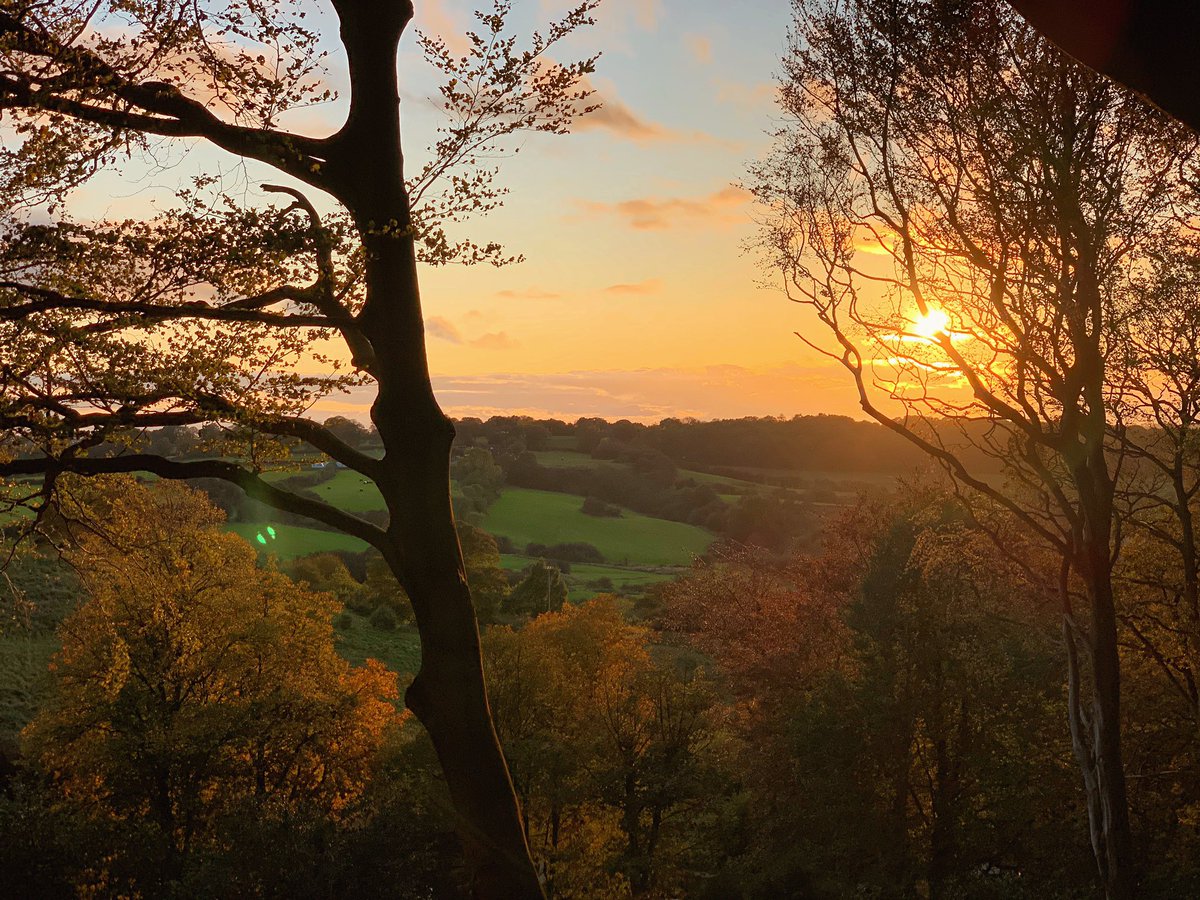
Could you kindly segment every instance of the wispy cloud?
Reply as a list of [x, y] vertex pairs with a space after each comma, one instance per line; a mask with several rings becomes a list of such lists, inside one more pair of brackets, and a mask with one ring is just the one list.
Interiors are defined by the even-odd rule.
[[448, 9], [445, 0], [421, 0], [415, 7], [414, 15], [416, 27], [424, 33], [440, 37], [446, 44], [448, 49], [456, 55], [464, 55], [468, 50], [470, 45], [465, 35], [473, 22], [469, 22], [460, 15], [459, 11]]
[[[432, 379], [440, 402], [451, 416], [524, 415], [570, 419], [593, 416], [654, 422], [668, 417], [709, 419], [753, 416], [834, 413], [864, 418], [840, 367], [796, 364], [759, 368], [725, 365], [690, 368], [648, 368], [632, 370], [583, 370], [545, 374], [501, 373], [468, 376], [442, 375]], [[374, 393], [373, 388], [362, 387], [324, 401], [319, 413], [365, 417]]]
[[662, 283], [659, 279], [653, 278], [639, 282], [614, 284], [604, 288], [605, 293], [620, 295], [646, 295], [659, 292], [662, 288]]
[[512, 338], [506, 331], [487, 333], [469, 342], [472, 347], [488, 350], [507, 350], [514, 349], [520, 346], [519, 342]]
[[499, 374], [464, 377], [448, 376], [434, 377], [435, 388], [442, 403], [450, 414], [484, 416], [515, 413], [571, 419], [584, 416], [655, 421], [669, 417], [693, 417], [705, 419], [754, 415], [784, 415], [837, 412], [863, 418], [854, 403], [854, 392], [847, 389], [844, 373], [831, 367], [791, 365], [760, 369], [727, 365], [698, 368], [655, 368], [609, 371], [581, 371], [547, 374]]
[[426, 335], [456, 344], [463, 344], [463, 339], [459, 331], [454, 324], [444, 317], [434, 316], [425, 320]]
[[735, 186], [728, 186], [709, 195], [697, 198], [677, 197], [653, 197], [632, 199], [615, 203], [606, 203], [591, 201], [575, 201], [583, 212], [595, 216], [616, 216], [625, 220], [630, 227], [639, 230], [659, 230], [685, 225], [727, 226], [745, 221], [743, 207], [752, 199], [748, 191]]
[[577, 120], [572, 127], [576, 132], [605, 131], [621, 139], [642, 143], [672, 142], [689, 144], [733, 146], [729, 143], [704, 132], [679, 130], [648, 119], [634, 110], [620, 97], [614, 84], [606, 80], [594, 82], [585, 79], [581, 87], [594, 91], [588, 103], [600, 104], [599, 108]]
[[562, 293], [546, 290], [536, 287], [531, 287], [518, 290], [509, 289], [497, 291], [494, 296], [506, 299], [531, 300], [546, 300], [559, 299], [564, 296]]
[[711, 39], [703, 35], [688, 33], [683, 36], [683, 43], [696, 61], [704, 66], [712, 63], [712, 44]]
[[[599, 27], [606, 33], [623, 33], [633, 26], [643, 31], [655, 32], [664, 15], [662, 0], [608, 0], [596, 11], [595, 16]], [[559, 14], [575, 5], [575, 0], [542, 0], [541, 7], [544, 13]]]
[[657, 123], [649, 121], [638, 115], [618, 97], [610, 92], [603, 94], [597, 93], [591, 100], [602, 104], [599, 108], [576, 122], [573, 130], [581, 132], [601, 130], [610, 132], [620, 137], [637, 142], [648, 142], [669, 140], [672, 136], [671, 130]]
[[634, 17], [639, 26], [648, 31], [656, 30], [659, 22], [663, 15], [663, 9], [661, 0], [632, 0]]
[[747, 110], [767, 108], [774, 108], [778, 96], [779, 86], [773, 81], [750, 84], [716, 80], [716, 102], [737, 106]]

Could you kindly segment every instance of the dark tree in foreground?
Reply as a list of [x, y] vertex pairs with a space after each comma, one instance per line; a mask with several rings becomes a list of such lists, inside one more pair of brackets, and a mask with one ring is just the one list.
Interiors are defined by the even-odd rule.
[[[1061, 559], [1060, 572], [1045, 579], [1061, 601], [1068, 658], [1069, 712], [1074, 749], [1084, 782], [1096, 865], [1109, 897], [1130, 897], [1136, 880], [1121, 748], [1120, 667], [1113, 570], [1122, 535], [1117, 509], [1123, 460], [1111, 426], [1126, 346], [1119, 326], [1137, 304], [1143, 256], [1181, 229], [1176, 215], [1191, 195], [1177, 177], [1193, 153], [1190, 141], [1162, 117], [1100, 77], [1073, 64], [994, 2], [800, 2], [781, 97], [790, 124], [780, 133], [777, 152], [753, 172], [753, 187], [770, 212], [762, 240], [772, 274], [817, 320], [812, 341], [852, 375], [864, 412], [924, 449], [960, 482], [1009, 512]], [[1005, 481], [981, 475], [981, 459], [1003, 464]]]
[[[401, 146], [397, 47], [414, 11], [409, 0], [332, 0], [348, 69], [349, 105], [344, 125], [326, 138], [292, 134], [277, 125], [286, 110], [325, 100], [318, 40], [301, 4], [282, 2], [4, 2], [0, 4], [0, 108], [13, 141], [0, 152], [0, 195], [10, 211], [48, 202], [51, 211], [93, 175], [169, 138], [206, 142], [247, 162], [249, 173], [273, 170], [291, 183], [272, 187], [290, 206], [239, 208], [207, 178], [181, 193], [179, 207], [151, 220], [78, 224], [61, 217], [37, 226], [10, 212], [0, 244], [0, 422], [9, 432], [0, 475], [29, 478], [7, 492], [8, 503], [44, 510], [59, 475], [147, 471], [164, 478], [223, 478], [266, 504], [322, 522], [375, 546], [411, 599], [421, 636], [423, 663], [405, 697], [436, 745], [479, 897], [540, 896], [505, 761], [493, 728], [482, 674], [478, 633], [449, 496], [449, 452], [454, 430], [431, 390], [425, 351], [417, 263], [507, 262], [499, 246], [452, 240], [443, 228], [496, 206], [503, 194], [490, 161], [506, 137], [522, 129], [562, 134], [589, 106], [581, 81], [595, 60], [556, 64], [546, 52], [589, 20], [598, 0], [586, 0], [522, 47], [507, 31], [507, 0], [480, 14], [466, 54], [456, 57], [439, 39], [420, 38], [426, 56], [445, 78], [440, 99], [448, 119], [422, 168], [406, 171]], [[301, 440], [376, 483], [386, 502], [389, 522], [383, 527], [263, 480], [260, 468], [283, 453], [277, 439]], [[227, 425], [246, 464], [215, 459], [183, 462], [121, 448], [141, 429], [210, 422]], [[383, 451], [379, 459], [304, 414], [321, 395], [355, 383], [375, 387], [371, 416]], [[306, 184], [337, 201], [328, 215], [300, 189]], [[311, 376], [346, 363], [349, 372]]]

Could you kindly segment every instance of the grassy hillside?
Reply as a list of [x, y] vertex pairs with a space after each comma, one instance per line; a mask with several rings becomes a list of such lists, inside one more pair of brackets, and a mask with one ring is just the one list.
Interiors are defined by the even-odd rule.
[[384, 501], [376, 486], [361, 474], [348, 470], [340, 470], [332, 479], [310, 489], [331, 505], [348, 512], [365, 512], [384, 508]]
[[518, 548], [534, 542], [550, 545], [565, 542], [585, 542], [595, 545], [610, 563], [635, 565], [688, 565], [694, 555], [702, 553], [714, 538], [710, 533], [694, 526], [643, 516], [626, 510], [620, 518], [598, 518], [583, 514], [580, 509], [583, 498], [573, 495], [526, 489], [508, 489], [490, 509], [484, 521], [484, 528], [495, 535], [510, 538]]
[[[366, 549], [366, 545], [356, 538], [340, 533], [289, 525], [277, 525], [273, 523], [251, 523], [235, 522], [226, 526], [232, 531], [240, 535], [261, 552], [273, 554], [283, 560], [316, 553], [344, 550], [358, 552]], [[276, 537], [271, 540], [265, 530], [268, 524], [276, 530]], [[257, 540], [259, 533], [268, 539], [265, 545]]]
[[0, 742], [9, 743], [16, 742], [20, 731], [30, 720], [46, 697], [50, 686], [49, 662], [60, 645], [55, 635], [48, 633], [31, 634], [19, 633], [0, 634]]
[[401, 628], [394, 631], [387, 631], [375, 628], [364, 617], [348, 612], [336, 630], [337, 653], [353, 665], [360, 665], [368, 658], [375, 658], [400, 675], [417, 673], [420, 663], [419, 637], [413, 628]]

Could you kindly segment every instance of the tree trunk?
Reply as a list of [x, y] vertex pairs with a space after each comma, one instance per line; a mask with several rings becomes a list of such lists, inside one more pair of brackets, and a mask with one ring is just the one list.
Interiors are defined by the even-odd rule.
[[[1132, 841], [1121, 747], [1120, 698], [1120, 666], [1108, 531], [1101, 526], [1093, 530], [1084, 525], [1078, 563], [1090, 607], [1091, 621], [1088, 635], [1081, 636], [1071, 614], [1065, 565], [1060, 585], [1064, 611], [1063, 629], [1068, 655], [1068, 707], [1073, 749], [1083, 777], [1091, 842], [1101, 882], [1108, 900], [1128, 900], [1134, 896], [1135, 875], [1132, 857]], [[1081, 690], [1083, 671], [1078, 649], [1084, 647], [1091, 678], [1090, 716], [1085, 712]]]
[[1112, 900], [1126, 900], [1134, 895], [1134, 879], [1131, 834], [1121, 747], [1120, 720], [1120, 668], [1115, 609], [1111, 577], [1101, 577], [1089, 590], [1092, 609], [1092, 664], [1093, 668], [1092, 743], [1097, 786], [1098, 817], [1103, 841], [1102, 849], [1093, 845], [1105, 884], [1106, 895]]
[[[421, 667], [406, 694], [406, 703], [430, 734], [451, 793], [467, 858], [473, 869], [475, 895], [482, 898], [541, 897], [510, 775], [494, 729], [484, 681], [479, 635], [450, 503], [450, 450], [455, 430], [436, 404], [426, 373], [413, 371], [411, 355], [394, 360], [392, 351], [377, 352], [380, 361], [378, 397], [371, 412], [385, 449], [380, 484], [390, 515], [388, 531], [394, 551], [387, 560], [412, 602], [421, 643]], [[393, 284], [394, 260], [377, 258], [368, 263], [368, 282], [374, 284], [372, 293], [384, 289], [379, 280]]]
[[544, 895], [533, 865], [511, 778], [493, 724], [484, 682], [479, 635], [450, 502], [449, 456], [455, 429], [436, 403], [429, 378], [409, 200], [404, 183], [396, 55], [399, 39], [412, 14], [411, 3], [400, 0], [335, 0], [350, 72], [351, 103], [345, 127], [329, 141], [328, 175], [355, 221], [365, 249], [366, 300], [359, 321], [373, 351], [372, 372], [379, 390], [371, 412], [385, 451], [375, 478], [389, 510], [387, 561], [412, 602], [421, 643], [421, 667], [406, 694], [406, 702], [431, 736], [451, 796], [476, 898], [539, 898]]

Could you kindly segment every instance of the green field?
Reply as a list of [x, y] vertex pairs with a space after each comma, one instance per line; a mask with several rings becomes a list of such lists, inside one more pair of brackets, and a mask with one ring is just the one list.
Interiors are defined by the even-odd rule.
[[342, 510], [350, 512], [363, 512], [384, 509], [383, 499], [374, 483], [358, 473], [350, 470], [339, 470], [334, 478], [310, 489], [317, 494], [325, 501]]
[[[384, 508], [384, 501], [373, 483], [355, 471], [344, 469], [338, 470], [332, 479], [307, 489], [317, 494], [321, 499], [342, 510], [350, 512], [365, 512]], [[282, 470], [265, 473], [263, 478], [274, 483], [293, 476], [310, 474], [310, 469]]]
[[375, 628], [365, 618], [354, 613], [348, 613], [350, 626], [336, 628], [336, 642], [338, 653], [353, 665], [360, 665], [368, 658], [377, 659], [398, 674], [416, 674], [420, 664], [420, 651], [419, 638], [414, 628], [401, 627], [391, 632]]
[[7, 742], [16, 740], [20, 731], [32, 718], [47, 695], [50, 687], [50, 675], [48, 666], [59, 645], [57, 637], [49, 633], [28, 634], [13, 633], [0, 635], [0, 740]]
[[653, 518], [626, 511], [618, 518], [601, 518], [585, 515], [580, 510], [583, 498], [573, 495], [526, 489], [507, 489], [489, 510], [483, 527], [494, 535], [510, 538], [519, 549], [532, 542], [550, 545], [567, 542], [586, 542], [596, 546], [608, 562], [626, 565], [689, 565], [694, 555], [702, 553], [713, 540], [713, 535], [695, 526]]
[[[591, 468], [602, 465], [621, 465], [615, 461], [596, 459], [586, 454], [568, 450], [535, 451], [534, 455], [540, 465], [551, 468]], [[681, 479], [691, 479], [698, 483], [734, 489], [726, 492], [736, 494], [756, 493], [768, 489], [764, 484], [691, 470], [680, 469], [677, 476]]]
[[[356, 538], [341, 533], [290, 525], [278, 525], [274, 523], [251, 523], [237, 522], [228, 524], [228, 529], [240, 535], [262, 553], [274, 555], [282, 560], [318, 553], [344, 550], [359, 552], [366, 549], [366, 545]], [[257, 534], [268, 535], [266, 529], [268, 524], [276, 530], [276, 538], [267, 540], [265, 545], [257, 540]]]

